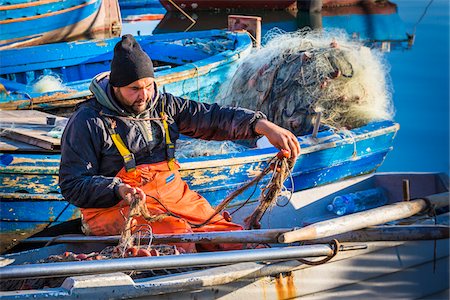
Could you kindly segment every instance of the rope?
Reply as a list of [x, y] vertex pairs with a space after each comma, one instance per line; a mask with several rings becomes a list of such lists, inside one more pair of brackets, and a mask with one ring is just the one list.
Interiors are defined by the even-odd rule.
[[320, 265], [326, 263], [336, 256], [338, 253], [341, 247], [339, 242], [336, 238], [328, 243], [332, 249], [333, 251], [333, 253], [325, 258], [321, 260], [317, 261], [311, 261], [304, 259], [299, 259], [297, 260], [304, 264], [314, 266]]
[[[128, 193], [127, 198], [127, 202], [130, 203], [129, 208], [129, 212], [127, 218], [123, 213], [123, 208], [120, 209], [120, 212], [126, 221], [124, 229], [121, 235], [120, 240], [116, 248], [119, 252], [123, 258], [127, 249], [133, 246], [134, 240], [132, 233], [131, 235], [132, 224], [132, 220], [137, 216], [141, 216], [149, 222], [154, 222], [159, 221], [166, 217], [168, 214], [151, 215], [147, 208], [146, 203], [137, 197], [131, 197]], [[139, 228], [137, 232], [139, 232]]]
[[285, 181], [289, 175], [294, 165], [295, 161], [286, 157], [281, 154], [284, 154], [280, 151], [275, 158], [278, 160], [274, 161], [276, 162], [269, 165], [269, 168], [273, 168], [274, 173], [273, 173], [272, 177], [266, 187], [262, 190], [260, 198], [260, 202], [251, 215], [247, 217], [244, 221], [246, 229], [259, 229], [261, 226], [259, 222], [269, 207], [271, 207], [277, 200], [281, 190], [284, 186]]
[[197, 84], [197, 89], [198, 99], [199, 103], [201, 101], [200, 98], [200, 91], [199, 74], [199, 70], [198, 65], [197, 67], [194, 63], [190, 63], [195, 67], [195, 72]]
[[204, 226], [208, 224], [213, 224], [219, 220], [214, 222], [214, 223], [210, 223], [211, 220], [227, 207], [229, 203], [249, 187], [254, 184], [257, 184], [263, 177], [269, 173], [270, 169], [270, 163], [260, 174], [240, 188], [235, 191], [225, 198], [215, 209], [214, 213], [211, 214], [206, 220], [201, 223], [194, 223], [184, 219], [184, 218], [174, 213], [167, 207], [164, 204], [161, 200], [151, 195], [145, 194], [150, 197], [159, 203], [166, 211], [168, 215], [177, 218], [185, 220], [191, 227], [195, 228], [199, 228]]
[[260, 47], [261, 46], [260, 44], [262, 43], [258, 42], [258, 41], [250, 32], [244, 29], [242, 30], [244, 31], [249, 35], [251, 39], [255, 44], [256, 47]]
[[188, 28], [183, 31], [185, 32], [187, 31], [197, 22], [190, 16], [181, 8], [171, 0], [168, 0], [169, 4], [170, 3], [185, 16], [189, 19], [192, 23]]
[[344, 138], [350, 138], [352, 140], [353, 146], [353, 152], [352, 156], [353, 158], [357, 157], [357, 151], [355, 135], [349, 130], [345, 128], [342, 128], [338, 131], [341, 132], [342, 132], [344, 136]]
[[414, 23], [413, 30], [413, 34], [414, 36], [416, 32], [416, 28], [420, 23], [425, 16], [428, 10], [428, 9], [431, 5], [434, 0], [430, 0], [426, 7], [425, 7], [424, 11], [421, 16], [415, 24]]

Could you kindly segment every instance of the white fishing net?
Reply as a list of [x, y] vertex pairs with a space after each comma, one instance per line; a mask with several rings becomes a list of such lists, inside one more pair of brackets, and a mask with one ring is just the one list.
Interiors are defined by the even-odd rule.
[[322, 111], [321, 122], [330, 126], [352, 128], [361, 126], [375, 120], [392, 119], [394, 114], [392, 101], [390, 80], [388, 76], [388, 68], [381, 53], [363, 46], [353, 41], [343, 32], [334, 30], [330, 31], [319, 31], [303, 30], [293, 33], [283, 33], [279, 28], [268, 32], [263, 41], [264, 47], [246, 58], [228, 83], [222, 87], [216, 100], [219, 104], [243, 107], [264, 112], [271, 121], [299, 135], [305, 134], [311, 130], [313, 118], [317, 112]]
[[207, 38], [194, 38], [178, 40], [171, 43], [181, 45], [185, 47], [192, 47], [200, 50], [210, 55], [214, 55], [218, 53], [223, 52], [227, 50], [231, 50], [236, 46], [234, 45], [235, 41], [225, 37], [217, 36], [213, 39]]
[[57, 75], [59, 74], [53, 73], [55, 74], [51, 74], [40, 76], [32, 86], [33, 92], [40, 93], [44, 93], [58, 91], [64, 91], [69, 89], [63, 84], [63, 80]]
[[242, 152], [248, 149], [248, 148], [239, 144], [235, 143], [231, 141], [209, 141], [198, 139], [192, 139], [178, 139], [176, 146], [176, 154], [175, 152], [176, 159], [188, 158], [197, 157], [217, 155], [224, 154], [237, 153]]

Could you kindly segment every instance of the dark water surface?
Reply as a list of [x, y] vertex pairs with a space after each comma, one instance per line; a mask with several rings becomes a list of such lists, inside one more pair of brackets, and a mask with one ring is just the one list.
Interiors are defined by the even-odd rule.
[[[321, 26], [325, 28], [335, 27], [345, 29], [351, 34], [356, 33], [361, 39], [374, 41], [370, 45], [377, 48], [387, 48], [380, 41], [390, 41], [390, 51], [384, 53], [391, 68], [390, 74], [393, 84], [396, 113], [395, 119], [401, 127], [394, 143], [394, 148], [378, 171], [430, 171], [449, 172], [449, 0], [422, 1], [418, 0], [394, 0], [390, 9], [383, 13], [369, 14], [353, 10], [340, 10], [335, 13], [322, 12], [319, 16], [293, 12], [254, 12], [246, 14], [263, 16], [262, 34], [276, 26], [286, 31], [294, 31], [306, 25], [313, 27]], [[190, 31], [227, 27], [227, 12], [215, 13], [189, 13], [198, 22], [190, 28], [191, 22], [180, 14], [166, 13], [163, 19], [158, 21], [124, 22], [123, 33], [140, 34], [154, 34], [189, 30]], [[414, 43], [409, 48], [406, 33], [414, 36]], [[139, 9], [135, 9], [135, 13], [140, 14]]]

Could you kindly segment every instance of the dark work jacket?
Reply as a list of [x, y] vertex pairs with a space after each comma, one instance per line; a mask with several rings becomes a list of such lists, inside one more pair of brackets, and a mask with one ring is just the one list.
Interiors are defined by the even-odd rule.
[[244, 109], [226, 107], [222, 107], [216, 104], [207, 104], [179, 98], [167, 93], [163, 94], [156, 94], [154, 98], [149, 104], [147, 110], [137, 116], [125, 111], [114, 98], [108, 76], [102, 75], [95, 78], [91, 84], [91, 90], [94, 94], [94, 98], [84, 102], [70, 118], [63, 133], [61, 144], [61, 161], [59, 173], [59, 182], [62, 194], [66, 200], [78, 207], [89, 208], [110, 207], [116, 205], [120, 200], [117, 191], [121, 179], [114, 177], [124, 165], [123, 160], [105, 127], [104, 116], [114, 119], [117, 125], [116, 131], [121, 137], [129, 150], [134, 154], [137, 165], [155, 163], [167, 160], [164, 128], [160, 120], [139, 120], [145, 118], [159, 118], [164, 101], [164, 111], [168, 118], [170, 137], [172, 143], [176, 143], [180, 133], [190, 137], [208, 140], [231, 140], [255, 138], [254, 126], [256, 119], [265, 118], [263, 114]]

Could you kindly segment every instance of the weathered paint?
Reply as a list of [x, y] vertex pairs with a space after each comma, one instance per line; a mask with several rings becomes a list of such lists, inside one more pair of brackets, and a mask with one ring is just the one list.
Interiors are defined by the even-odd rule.
[[30, 3], [31, 5], [18, 4], [14, 5], [2, 5], [0, 12], [0, 23], [3, 29], [0, 34], [0, 48], [4, 49], [35, 45], [71, 39], [90, 34], [99, 38], [117, 36], [120, 34], [121, 26], [121, 21], [119, 7], [116, 1], [111, 1], [107, 0], [103, 1], [95, 0], [86, 1], [74, 0], [68, 0], [66, 1], [34, 1]]
[[[113, 48], [118, 39], [104, 39], [100, 46], [97, 40], [80, 42], [58, 43], [20, 49], [5, 50], [2, 54], [2, 61], [9, 63], [0, 65], [0, 82], [11, 93], [3, 95], [0, 99], [0, 109], [26, 109], [32, 106], [47, 109], [68, 106], [81, 99], [91, 95], [89, 88], [90, 80], [97, 74], [108, 71], [110, 62], [112, 58]], [[183, 33], [136, 37], [144, 50], [156, 61], [162, 62], [176, 66], [167, 70], [155, 70], [156, 81], [159, 86], [165, 85], [167, 91], [175, 95], [198, 100], [200, 94], [200, 99], [211, 102], [218, 91], [219, 85], [236, 66], [236, 62], [241, 58], [250, 54], [252, 43], [249, 36], [245, 33], [234, 33], [217, 30], [204, 31], [206, 32], [188, 33]], [[46, 93], [36, 93], [31, 90], [30, 84], [41, 75], [52, 72], [58, 74], [68, 90]], [[183, 46], [175, 43], [194, 38], [213, 41], [231, 41], [230, 46], [219, 53], [208, 53], [195, 47]], [[27, 61], [23, 61], [23, 57], [28, 57]], [[52, 53], [51, 57], [46, 53]]]
[[11, 193], [19, 193], [42, 194], [60, 194], [60, 191], [58, 183], [58, 177], [57, 175], [21, 174], [0, 173], [0, 184], [1, 188], [0, 195], [4, 193], [6, 194]]

